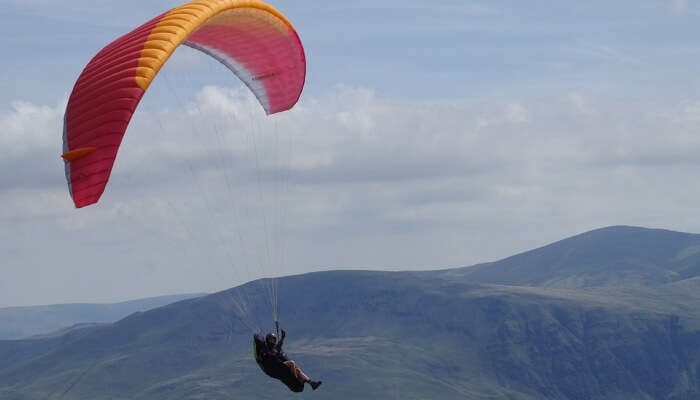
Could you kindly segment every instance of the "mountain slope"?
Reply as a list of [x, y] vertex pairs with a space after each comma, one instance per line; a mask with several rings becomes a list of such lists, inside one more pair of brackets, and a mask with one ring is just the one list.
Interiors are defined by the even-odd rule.
[[0, 308], [0, 339], [18, 339], [40, 334], [45, 334], [77, 324], [88, 323], [110, 323], [118, 320], [134, 312], [156, 308], [170, 303], [194, 297], [202, 296], [204, 294], [186, 294], [180, 295], [163, 296], [110, 304], [67, 304], [36, 306]]
[[[325, 381], [319, 391], [291, 395], [282, 385], [262, 375], [250, 355], [250, 332], [232, 316], [238, 298], [248, 298], [251, 311], [265, 322], [270, 314], [265, 281], [253, 282], [242, 287], [132, 315], [113, 324], [76, 329], [62, 336], [15, 341], [0, 341], [0, 399], [174, 399], [229, 399], [330, 398], [337, 400], [361, 398], [567, 400], [638, 399], [694, 400], [700, 397], [700, 323], [698, 296], [685, 295], [698, 288], [696, 279], [649, 281], [648, 286], [607, 287], [583, 289], [477, 284], [462, 269], [427, 273], [347, 271], [323, 272], [279, 279], [282, 322], [289, 334], [286, 350], [311, 376]], [[669, 240], [667, 249], [657, 248], [654, 254], [665, 254], [653, 263], [689, 246]], [[633, 250], [601, 252], [600, 262], [614, 265], [620, 253], [643, 253]], [[636, 241], [625, 237], [619, 244], [622, 248]], [[569, 242], [575, 252], [586, 253]]]
[[445, 273], [447, 277], [464, 279], [471, 282], [524, 286], [573, 288], [584, 288], [620, 286], [655, 286], [700, 276], [700, 235], [663, 230], [621, 226], [616, 226], [591, 231], [533, 250], [498, 261], [465, 268], [451, 270]]
[[[699, 360], [700, 334], [685, 328], [686, 317], [658, 314], [632, 313], [588, 303], [521, 292], [503, 287], [477, 286], [426, 278], [410, 273], [332, 272], [285, 278], [279, 286], [286, 301], [282, 312], [290, 335], [287, 350], [311, 374], [325, 380], [323, 390], [313, 394], [325, 398], [357, 398], [358, 393], [367, 393], [370, 398], [437, 399], [602, 399], [617, 395], [631, 399], [694, 399], [700, 394], [696, 372]], [[287, 393], [284, 388], [260, 374], [250, 355], [250, 338], [244, 327], [227, 325], [234, 306], [229, 291], [137, 314], [109, 326], [88, 329], [62, 341], [20, 341], [11, 346], [0, 341], [0, 360], [20, 346], [45, 347], [44, 353], [0, 365], [0, 399], [30, 399], [57, 396], [70, 388], [70, 398], [127, 398], [131, 399], [186, 398], [276, 398]], [[243, 288], [261, 310], [265, 308], [264, 288], [254, 283]]]

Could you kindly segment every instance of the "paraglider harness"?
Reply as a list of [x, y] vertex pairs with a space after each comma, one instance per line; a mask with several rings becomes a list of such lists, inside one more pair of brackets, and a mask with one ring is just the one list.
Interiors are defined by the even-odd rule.
[[[284, 334], [281, 338], [271, 349], [266, 342], [258, 333], [254, 334], [253, 351], [256, 362], [265, 374], [282, 382], [293, 392], [303, 392], [304, 388], [304, 383], [299, 381], [294, 373], [284, 362], [289, 360], [283, 352], [282, 347], [284, 339]], [[279, 337], [279, 324], [276, 323], [277, 332]]]

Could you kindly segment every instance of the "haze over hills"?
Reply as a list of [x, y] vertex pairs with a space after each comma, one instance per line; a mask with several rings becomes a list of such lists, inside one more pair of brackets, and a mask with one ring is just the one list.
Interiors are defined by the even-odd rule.
[[355, 399], [359, 398], [442, 399], [589, 399], [654, 399], [693, 400], [700, 398], [700, 299], [697, 295], [700, 260], [695, 249], [700, 245], [700, 235], [627, 227], [611, 227], [585, 233], [529, 252], [479, 266], [442, 271], [416, 272], [336, 271], [286, 277], [279, 280], [281, 321], [289, 333], [286, 350], [312, 376], [325, 381], [319, 391], [293, 395], [258, 371], [250, 353], [250, 331], [233, 317], [237, 298], [248, 298], [252, 313], [264, 320], [270, 314], [264, 281], [132, 315], [116, 323], [71, 331], [61, 336], [14, 341], [0, 341], [0, 399], [95, 398], [126, 399], [247, 399], [310, 398]]
[[145, 311], [185, 299], [202, 296], [205, 294], [190, 294], [162, 296], [110, 304], [90, 304], [84, 303], [0, 308], [0, 339], [18, 339], [36, 335], [51, 333], [60, 329], [65, 329], [77, 324], [106, 323], [111, 323], [138, 311]]

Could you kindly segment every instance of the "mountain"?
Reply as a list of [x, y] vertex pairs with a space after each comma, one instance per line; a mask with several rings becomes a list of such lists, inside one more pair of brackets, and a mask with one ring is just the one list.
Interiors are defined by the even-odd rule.
[[624, 226], [614, 226], [588, 232], [530, 251], [495, 262], [447, 271], [446, 275], [451, 275], [473, 282], [523, 286], [573, 288], [584, 288], [626, 286], [656, 286], [700, 276], [700, 235], [656, 229], [648, 229]]
[[202, 296], [205, 294], [184, 294], [156, 297], [110, 304], [67, 304], [36, 306], [0, 308], [0, 339], [17, 339], [49, 333], [56, 334], [58, 330], [70, 329], [73, 325], [89, 323], [111, 323], [138, 311], [144, 311], [189, 298]]
[[[138, 313], [108, 325], [88, 326], [57, 336], [15, 341], [0, 341], [0, 399], [276, 399], [280, 398], [387, 399], [481, 399], [550, 400], [645, 399], [692, 400], [700, 399], [700, 321], [697, 276], [676, 276], [675, 280], [652, 272], [694, 244], [685, 233], [614, 227], [585, 234], [501, 261], [520, 268], [502, 268], [485, 279], [487, 265], [444, 271], [414, 272], [334, 271], [286, 277], [278, 280], [282, 321], [289, 334], [285, 348], [304, 370], [325, 383], [318, 391], [292, 395], [280, 384], [261, 374], [250, 355], [250, 331], [233, 316], [243, 300], [260, 322], [269, 319], [268, 281], [256, 281], [240, 287]], [[638, 273], [644, 279], [623, 279], [618, 287], [610, 285], [621, 275], [611, 269], [629, 254], [650, 254], [650, 260], [643, 264], [641, 256], [623, 265], [626, 272], [635, 263], [658, 266]], [[555, 286], [551, 282], [607, 269], [595, 265], [606, 264], [610, 277], [599, 271], [598, 285]], [[483, 283], [487, 279], [523, 279], [525, 284]], [[524, 267], [544, 278], [539, 280], [523, 274]], [[577, 262], [561, 248], [580, 255], [584, 261]], [[692, 271], [675, 265], [664, 267], [674, 271]], [[649, 250], [650, 243], [666, 243]], [[552, 264], [563, 257], [571, 262]], [[549, 280], [542, 271], [550, 271]]]

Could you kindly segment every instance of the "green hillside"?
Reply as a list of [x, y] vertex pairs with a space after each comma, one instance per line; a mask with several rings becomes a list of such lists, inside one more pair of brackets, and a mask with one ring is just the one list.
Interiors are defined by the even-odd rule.
[[[325, 381], [319, 391], [293, 394], [258, 371], [251, 354], [250, 332], [232, 316], [237, 293], [244, 293], [254, 311], [264, 317], [270, 314], [263, 282], [253, 282], [242, 287], [132, 315], [114, 324], [77, 329], [59, 337], [0, 342], [0, 399], [273, 399], [288, 398], [351, 399], [503, 399], [542, 400], [645, 399], [694, 400], [700, 398], [700, 319], [698, 312], [697, 279], [665, 279], [643, 285], [647, 278], [626, 286], [578, 289], [477, 283], [469, 269], [435, 272], [392, 272], [336, 271], [287, 277], [280, 280], [282, 323], [289, 333], [286, 350], [311, 376]], [[605, 240], [595, 236], [611, 232], [604, 230], [583, 235], [586, 243], [605, 243], [606, 250], [567, 239], [567, 248], [583, 256], [594, 251], [597, 261], [612, 266], [622, 253], [635, 253], [634, 242], [623, 232]], [[660, 258], [648, 262], [660, 266], [666, 256], [688, 246], [667, 239], [666, 231], [650, 231], [668, 245], [650, 252]], [[547, 247], [524, 254], [524, 262], [514, 257], [508, 262], [538, 269], [532, 259], [551, 260], [550, 255], [537, 255], [538, 251], [551, 252]], [[634, 237], [644, 237], [649, 231], [625, 228]], [[627, 250], [618, 252], [608, 240], [618, 240]], [[557, 273], [562, 270], [542, 262], [539, 267]], [[639, 247], [650, 244], [646, 239], [639, 242]]]
[[465, 279], [471, 282], [524, 286], [575, 288], [589, 288], [609, 286], [655, 286], [700, 276], [700, 235], [661, 230], [621, 226], [616, 226], [591, 231], [530, 251], [495, 262], [447, 271], [444, 275]]

